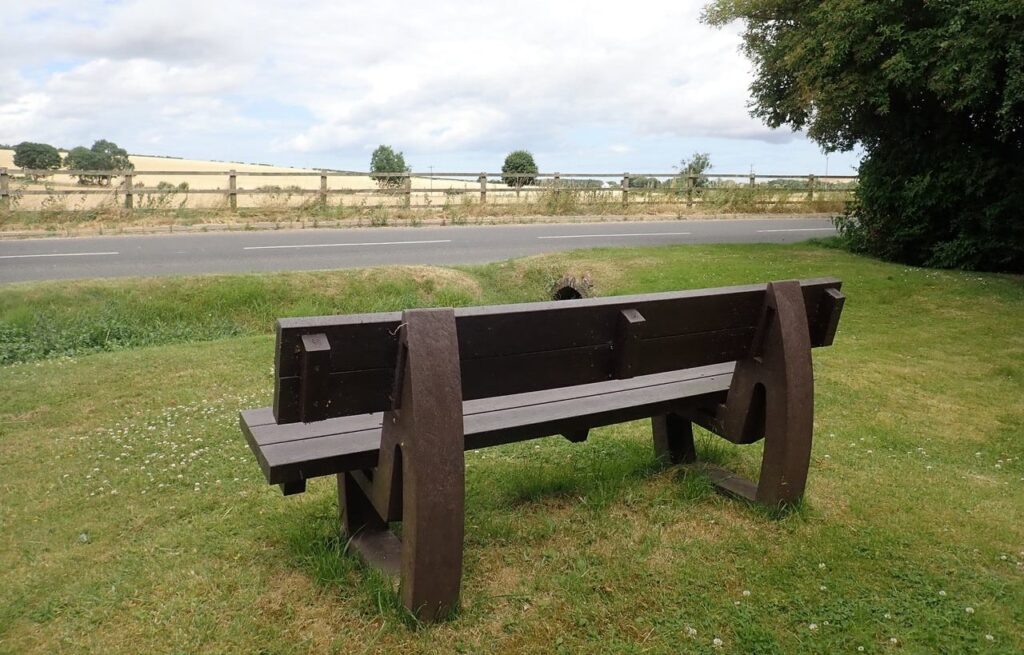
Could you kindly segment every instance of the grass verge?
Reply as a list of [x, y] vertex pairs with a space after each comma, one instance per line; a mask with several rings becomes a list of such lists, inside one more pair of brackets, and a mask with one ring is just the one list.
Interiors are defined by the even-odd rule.
[[[0, 652], [415, 652], [1015, 653], [1024, 650], [1024, 458], [1024, 291], [1020, 278], [925, 270], [884, 264], [811, 244], [594, 250], [457, 269], [400, 268], [337, 272], [14, 285], [0, 289], [6, 364], [0, 371]], [[700, 469], [660, 468], [651, 457], [649, 426], [638, 422], [597, 431], [582, 445], [554, 439], [487, 450], [467, 455], [467, 540], [462, 613], [451, 623], [409, 631], [386, 579], [367, 573], [342, 551], [331, 481], [314, 481], [303, 496], [285, 499], [264, 483], [236, 425], [236, 409], [270, 403], [273, 318], [281, 315], [536, 300], [565, 272], [590, 273], [602, 295], [837, 274], [849, 298], [835, 346], [816, 352], [816, 437], [808, 498], [801, 510], [780, 518], [714, 494]], [[704, 435], [701, 456], [754, 475], [760, 448], [734, 447]], [[31, 330], [51, 326], [46, 348], [32, 346]], [[18, 348], [8, 348], [9, 334], [30, 329]]]

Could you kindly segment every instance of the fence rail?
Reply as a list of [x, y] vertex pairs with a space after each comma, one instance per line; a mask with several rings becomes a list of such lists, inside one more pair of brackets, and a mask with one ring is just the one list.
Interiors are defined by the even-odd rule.
[[[324, 169], [291, 171], [201, 170], [44, 170], [0, 168], [0, 209], [11, 210], [13, 200], [28, 196], [60, 197], [102, 195], [112, 196], [127, 209], [137, 209], [136, 197], [191, 196], [222, 196], [231, 210], [238, 210], [238, 197], [261, 196], [315, 197], [324, 206], [332, 196], [374, 196], [392, 201], [397, 198], [403, 207], [426, 207], [412, 204], [413, 194], [429, 199], [434, 194], [479, 198], [479, 203], [511, 198], [518, 199], [541, 193], [590, 192], [603, 195], [605, 200], [617, 196], [624, 206], [642, 197], [645, 201], [670, 199], [690, 207], [704, 202], [719, 190], [746, 188], [795, 195], [784, 202], [814, 201], [828, 195], [845, 194], [857, 180], [856, 176], [736, 173], [685, 174], [678, 172], [550, 172], [513, 174], [497, 172], [427, 172], [373, 173]], [[227, 187], [199, 188], [169, 184], [144, 186], [138, 182], [143, 176], [149, 179], [155, 177], [222, 178]], [[284, 188], [264, 184], [256, 188], [239, 187], [238, 178], [319, 178], [319, 186], [304, 188], [294, 184]], [[359, 178], [370, 186], [345, 185], [345, 178]], [[58, 176], [63, 179], [79, 178], [78, 184], [67, 181], [60, 185], [53, 181]], [[97, 186], [82, 183], [88, 179], [101, 181]], [[11, 187], [15, 181], [22, 182], [16, 189]], [[329, 184], [331, 178], [337, 178], [335, 185]], [[412, 187], [415, 179], [421, 186]], [[798, 183], [785, 185], [786, 180]]]

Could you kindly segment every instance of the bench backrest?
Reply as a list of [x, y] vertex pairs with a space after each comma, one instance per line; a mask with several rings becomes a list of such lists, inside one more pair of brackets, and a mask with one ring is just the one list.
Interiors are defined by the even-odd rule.
[[[764, 309], [766, 284], [687, 291], [520, 304], [459, 308], [455, 309], [464, 400], [468, 400], [591, 383], [738, 360], [749, 355]], [[280, 424], [388, 410], [393, 387], [401, 312], [280, 319], [277, 324], [276, 371], [274, 414]], [[833, 277], [801, 281], [812, 346], [831, 345], [842, 307], [841, 282]]]

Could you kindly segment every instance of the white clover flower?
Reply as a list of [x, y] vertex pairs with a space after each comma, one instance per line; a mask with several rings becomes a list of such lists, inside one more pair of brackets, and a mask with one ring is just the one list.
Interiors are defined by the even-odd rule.
[[973, 614], [975, 611], [973, 607], [966, 607], [964, 611], [968, 614]]
[[748, 590], [743, 590], [742, 595], [746, 597], [749, 597], [751, 594], [752, 593]]
[[807, 628], [811, 631], [815, 631], [818, 629], [818, 625], [815, 623], [810, 623]]
[[720, 648], [723, 644], [724, 643], [721, 639], [717, 637], [713, 639], [712, 643], [715, 648]]

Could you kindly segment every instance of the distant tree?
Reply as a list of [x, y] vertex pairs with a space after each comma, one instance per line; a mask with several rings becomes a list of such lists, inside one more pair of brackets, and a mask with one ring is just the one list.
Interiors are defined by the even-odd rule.
[[687, 178], [694, 175], [694, 187], [701, 188], [708, 186], [709, 181], [706, 174], [712, 166], [709, 153], [696, 152], [689, 158], [682, 159], [679, 165], [681, 181], [685, 185]]
[[56, 148], [47, 144], [27, 142], [22, 142], [15, 146], [13, 162], [16, 167], [24, 169], [51, 170], [59, 168], [61, 164], [61, 156]]
[[631, 176], [629, 179], [629, 185], [631, 189], [656, 189], [662, 184], [657, 178], [645, 176]]
[[[65, 158], [64, 163], [67, 168], [73, 170], [98, 170], [102, 169], [102, 162], [100, 156], [84, 146], [79, 146], [70, 150]], [[102, 183], [102, 179], [98, 176], [86, 175], [78, 175], [79, 183], [86, 184], [97, 182]]]
[[93, 145], [91, 149], [102, 157], [104, 162], [109, 165], [109, 170], [124, 171], [134, 169], [134, 165], [130, 162], [128, 152], [114, 143], [106, 140], [98, 140]]
[[402, 185], [403, 178], [398, 176], [378, 175], [385, 173], [408, 173], [410, 170], [406, 163], [402, 152], [395, 152], [389, 145], [379, 145], [372, 154], [370, 165], [371, 176], [377, 183], [380, 188], [396, 188]]
[[[133, 170], [134, 166], [130, 161], [127, 151], [119, 147], [115, 143], [104, 140], [97, 140], [90, 149], [80, 146], [72, 149], [65, 158], [65, 166], [72, 170], [116, 171], [116, 172]], [[109, 185], [111, 181], [111, 175], [79, 175], [79, 183], [84, 184], [97, 183], [103, 185]]]
[[517, 188], [532, 185], [537, 181], [535, 176], [538, 172], [538, 168], [533, 156], [528, 150], [515, 150], [507, 155], [502, 166], [502, 182], [510, 187]]

